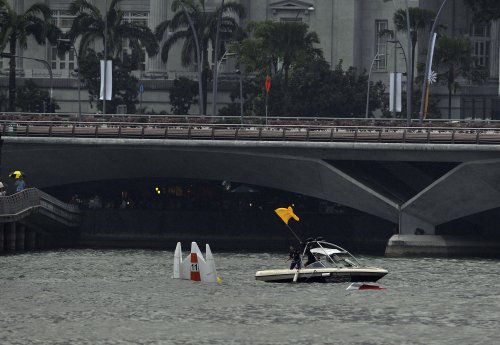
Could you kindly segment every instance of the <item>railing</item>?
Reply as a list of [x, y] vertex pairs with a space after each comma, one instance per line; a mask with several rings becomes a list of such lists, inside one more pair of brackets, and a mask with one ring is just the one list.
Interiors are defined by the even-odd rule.
[[50, 218], [69, 226], [75, 226], [79, 224], [80, 220], [80, 213], [78, 206], [64, 203], [53, 197], [35, 188], [29, 188], [12, 195], [0, 197], [0, 223], [7, 222], [14, 222], [26, 217], [34, 212], [39, 212]]
[[500, 144], [500, 128], [417, 127], [354, 126], [272, 125], [177, 123], [91, 122], [82, 123], [65, 121], [0, 121], [0, 130], [3, 136], [31, 137], [112, 138], [163, 139], [194, 140], [236, 140], [259, 141], [293, 141], [316, 142], [358, 142], [381, 143], [422, 143], [445, 144]]
[[40, 206], [40, 197], [37, 189], [30, 188], [20, 192], [12, 195], [0, 197], [0, 222], [12, 222], [22, 218], [37, 210]]

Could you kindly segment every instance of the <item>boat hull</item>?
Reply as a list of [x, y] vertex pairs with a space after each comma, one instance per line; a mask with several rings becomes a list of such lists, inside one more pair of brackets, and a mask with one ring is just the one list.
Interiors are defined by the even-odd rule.
[[258, 271], [255, 276], [256, 280], [268, 282], [286, 283], [293, 282], [295, 277], [296, 282], [306, 282], [311, 283], [315, 282], [328, 283], [364, 282], [375, 282], [385, 276], [389, 272], [383, 269], [369, 267], [371, 268], [353, 268], [349, 269], [345, 268], [303, 269], [297, 270], [290, 270], [286, 269]]

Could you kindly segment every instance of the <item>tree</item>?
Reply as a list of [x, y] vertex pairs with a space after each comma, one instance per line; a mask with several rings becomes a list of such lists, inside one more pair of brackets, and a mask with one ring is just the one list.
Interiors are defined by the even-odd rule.
[[170, 92], [170, 104], [172, 105], [171, 110], [173, 113], [179, 115], [188, 114], [190, 107], [193, 102], [197, 92], [197, 83], [185, 77], [181, 77], [174, 80], [174, 86]]
[[[234, 15], [240, 18], [244, 18], [244, 7], [238, 3], [230, 2], [218, 7], [212, 12], [207, 12], [205, 5], [205, 0], [175, 0], [172, 4], [172, 11], [176, 11], [172, 18], [159, 24], [155, 31], [158, 40], [163, 39], [168, 29], [174, 33], [167, 36], [161, 48], [161, 60], [166, 63], [169, 57], [169, 53], [176, 43], [183, 41], [181, 53], [181, 64], [186, 67], [195, 64], [198, 71], [199, 97], [203, 101], [199, 108], [200, 115], [206, 114], [207, 100], [207, 89], [209, 76], [208, 55], [208, 48], [210, 43], [213, 48], [215, 44], [218, 19], [220, 19], [220, 38], [223, 42], [229, 40], [233, 34], [240, 30], [239, 25]], [[193, 56], [197, 56], [196, 40], [197, 38], [200, 50], [200, 62], [193, 61]], [[218, 67], [214, 61], [214, 68]], [[195, 30], [191, 29], [190, 22]]]
[[[119, 99], [111, 99], [111, 111], [115, 111], [116, 105], [125, 103], [129, 113], [136, 109], [134, 101], [137, 97], [137, 78], [130, 76], [130, 70], [140, 62], [125, 61], [127, 54], [123, 55], [124, 42], [127, 42], [135, 58], [142, 56], [142, 48], [144, 48], [149, 56], [157, 54], [158, 50], [158, 43], [152, 31], [146, 26], [141, 23], [124, 21], [124, 15], [119, 6], [121, 0], [111, 0], [104, 18], [97, 7], [89, 0], [75, 0], [70, 5], [70, 13], [75, 15], [71, 28], [66, 36], [74, 43], [80, 37], [80, 42], [78, 48], [81, 74], [86, 76], [91, 102], [97, 98], [95, 80], [100, 74], [99, 61], [94, 58], [113, 59], [113, 95]], [[103, 49], [101, 53], [90, 52], [91, 43], [101, 40]], [[89, 66], [87, 56], [95, 65]], [[63, 48], [69, 49], [72, 45], [62, 45]], [[99, 101], [98, 109], [103, 107]], [[89, 69], [86, 72], [84, 66]]]
[[496, 0], [465, 0], [465, 3], [471, 8], [474, 13], [475, 19], [481, 22], [485, 22], [497, 19], [500, 19], [500, 1]]
[[[294, 111], [294, 116], [313, 117], [365, 117], [367, 77], [366, 72], [360, 73], [353, 67], [344, 69], [341, 60], [332, 71], [329, 65], [321, 56], [317, 58], [296, 63], [290, 77], [289, 84], [289, 105]], [[260, 75], [253, 79], [249, 79], [244, 85], [245, 110], [248, 116], [252, 112], [258, 115], [263, 115], [265, 107], [265, 100], [263, 86], [264, 80]], [[281, 86], [284, 81], [284, 74], [278, 74], [273, 80], [268, 106], [269, 114], [276, 117], [281, 115], [284, 104], [284, 97]], [[370, 86], [370, 109], [380, 109], [385, 112], [388, 102], [385, 87], [380, 81]], [[224, 109], [220, 113], [229, 116], [239, 114], [239, 104], [233, 103]], [[230, 95], [233, 102], [239, 97], [239, 91], [235, 91]]]
[[[104, 18], [98, 8], [89, 0], [75, 0], [70, 5], [69, 9], [71, 14], [76, 16], [67, 35], [69, 39], [73, 42], [80, 36], [79, 52], [82, 56], [87, 50], [92, 42], [99, 41], [106, 42], [106, 50], [108, 57], [115, 58], [120, 57], [123, 50], [123, 43], [128, 40], [130, 48], [136, 49], [144, 47], [149, 56], [157, 54], [158, 50], [158, 44], [152, 31], [146, 26], [140, 23], [130, 22], [124, 22], [124, 14], [119, 7], [119, 3], [123, 0], [111, 0], [111, 1]], [[107, 31], [105, 34], [105, 18], [107, 21]]]
[[435, 67], [438, 72], [438, 81], [445, 83], [448, 89], [448, 115], [451, 119], [451, 105], [452, 93], [456, 92], [459, 85], [457, 78], [463, 77], [477, 83], [484, 81], [486, 75], [484, 71], [474, 67], [474, 61], [471, 44], [468, 39], [462, 38], [441, 37], [437, 40], [434, 58]]
[[60, 30], [55, 25], [51, 23], [51, 11], [49, 7], [42, 3], [37, 3], [29, 7], [24, 13], [18, 14], [8, 0], [0, 0], [0, 51], [4, 51], [7, 45], [9, 46], [9, 54], [11, 55], [9, 63], [9, 111], [15, 111], [16, 95], [16, 61], [15, 56], [18, 43], [21, 49], [27, 49], [28, 37], [33, 37], [38, 44], [44, 45], [47, 39], [54, 44], [60, 34]]
[[[118, 105], [127, 105], [127, 113], [135, 113], [138, 94], [138, 79], [130, 74], [132, 67], [138, 63], [137, 59], [125, 55], [123, 61], [116, 59], [113, 60], [113, 93], [111, 101], [109, 101], [107, 111], [114, 114]], [[100, 67], [99, 62], [104, 56], [88, 48], [87, 52], [81, 60], [80, 65], [81, 74], [86, 81], [88, 87], [89, 97], [89, 101], [92, 107], [93, 102], [97, 100], [100, 93]], [[98, 102], [97, 108], [102, 110], [102, 102]]]
[[[55, 103], [53, 99], [51, 100], [50, 99], [48, 91], [40, 89], [33, 80], [27, 80], [22, 87], [18, 87], [16, 91], [18, 97], [16, 101], [16, 107], [24, 112], [37, 112], [41, 113], [52, 112], [51, 109], [59, 109], [59, 106]], [[50, 101], [52, 102], [50, 105]]]
[[[410, 33], [412, 50], [411, 55], [411, 64], [412, 72], [415, 68], [415, 56], [416, 46], [418, 42], [419, 38], [419, 33], [427, 29], [430, 29], [435, 18], [436, 14], [432, 11], [424, 9], [411, 7], [409, 8], [410, 24]], [[402, 9], [398, 9], [394, 14], [393, 19], [394, 24], [397, 31], [406, 32], [406, 34], [408, 30], [406, 10]], [[413, 83], [413, 79], [411, 82]]]
[[249, 24], [248, 30], [254, 37], [243, 41], [241, 51], [243, 64], [249, 69], [253, 69], [264, 74], [269, 73], [272, 68], [276, 74], [283, 74], [283, 82], [281, 85], [285, 103], [283, 109], [286, 116], [289, 108], [288, 89], [290, 70], [294, 64], [322, 56], [322, 51], [313, 46], [320, 41], [316, 32], [308, 32], [309, 28], [307, 24], [296, 22], [279, 22], [265, 21], [267, 22], [253, 23]]

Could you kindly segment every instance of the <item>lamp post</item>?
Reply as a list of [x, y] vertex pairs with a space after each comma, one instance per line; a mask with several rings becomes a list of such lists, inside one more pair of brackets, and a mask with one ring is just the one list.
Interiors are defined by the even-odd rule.
[[448, 0], [443, 0], [443, 1], [439, 9], [435, 18], [430, 32], [430, 36], [428, 46], [427, 57], [424, 77], [422, 89], [422, 95], [420, 107], [419, 118], [420, 124], [422, 124], [425, 113], [425, 101], [429, 86], [429, 77], [432, 66], [433, 50], [435, 39], [435, 33], [437, 24], [440, 16], [444, 7]]
[[76, 58], [77, 66], [77, 74], [78, 82], [77, 80], [78, 94], [78, 121], [81, 122], [81, 114], [82, 116], [81, 107], [81, 83], [79, 69], [79, 56], [75, 47], [73, 43], [70, 39], [58, 39], [59, 42], [71, 43], [71, 48], [74, 50]]
[[[405, 62], [406, 68], [408, 65], [408, 60], [407, 60], [405, 51], [400, 41], [396, 39], [392, 40], [388, 40], [387, 42], [392, 43], [394, 43], [394, 78], [396, 78], [397, 68], [397, 52], [398, 44], [400, 48], [401, 48]], [[393, 112], [393, 116], [395, 119], [396, 109], [396, 94], [397, 88], [396, 83], [396, 79], [394, 79], [393, 92], [393, 109], [392, 114]], [[408, 69], [407, 72], [408, 74]]]
[[[314, 11], [315, 9], [315, 7], [313, 6], [311, 6], [307, 8], [307, 11]], [[301, 12], [301, 10], [300, 8], [297, 12], [295, 19], [296, 22], [298, 18], [298, 17]]]
[[218, 76], [220, 68], [220, 66], [224, 60], [225, 60], [230, 56], [234, 56], [238, 54], [236, 53], [225, 51], [220, 60], [216, 62], [214, 79], [213, 96], [213, 112], [212, 116], [216, 115], [217, 102], [218, 94]]
[[366, 107], [365, 113], [365, 117], [366, 119], [368, 118], [369, 110], [369, 105], [370, 87], [370, 79], [373, 67], [375, 62], [380, 56], [384, 56], [386, 54], [383, 54], [377, 53], [374, 57], [372, 61], [368, 76], [367, 87]]
[[0, 53], [0, 56], [5, 58], [9, 58], [13, 57], [18, 58], [30, 60], [32, 60], [43, 63], [45, 65], [49, 72], [50, 84], [50, 90], [49, 103], [52, 104], [53, 92], [53, 78], [52, 69], [48, 61], [47, 61], [43, 59], [34, 58], [22, 56], [9, 54], [10, 53]]
[[103, 94], [103, 112], [104, 116], [106, 114], [107, 82], [107, 36], [108, 32], [107, 21], [107, 12], [108, 14], [107, 0], [105, 0], [105, 15], [104, 22], [105, 20], [104, 26], [105, 26], [103, 39], [104, 47], [104, 73]]

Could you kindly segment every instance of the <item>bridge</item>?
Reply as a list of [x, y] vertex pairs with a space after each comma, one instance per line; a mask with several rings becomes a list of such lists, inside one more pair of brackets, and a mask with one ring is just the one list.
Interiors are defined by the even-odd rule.
[[393, 247], [409, 245], [404, 240], [417, 232], [433, 236], [438, 225], [476, 213], [500, 207], [500, 183], [500, 128], [359, 126], [222, 124], [200, 123], [77, 122], [65, 121], [0, 121], [3, 140], [2, 165], [30, 171], [30, 183], [40, 188], [98, 180], [147, 177], [176, 177], [232, 181], [286, 190], [334, 202], [366, 212], [397, 224], [399, 232]]
[[67, 230], [76, 229], [80, 222], [80, 212], [77, 206], [66, 204], [36, 188], [29, 188], [20, 192], [7, 196], [0, 196], [0, 253], [4, 248], [8, 251], [41, 248], [52, 244], [46, 243], [46, 239], [52, 239], [57, 238], [60, 244], [67, 237], [71, 237], [73, 234]]

